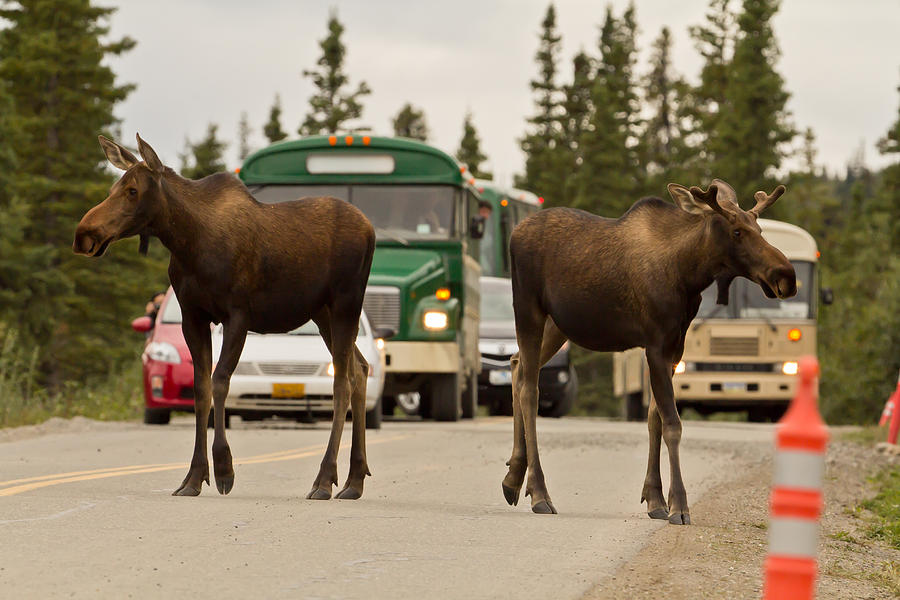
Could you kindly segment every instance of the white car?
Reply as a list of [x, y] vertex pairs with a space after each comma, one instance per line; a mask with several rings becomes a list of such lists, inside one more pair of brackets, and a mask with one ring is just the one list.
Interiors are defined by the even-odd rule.
[[[277, 416], [304, 421], [333, 416], [333, 366], [331, 356], [314, 322], [310, 322], [286, 334], [248, 334], [240, 360], [231, 378], [229, 392], [225, 403], [227, 416], [238, 415], [244, 420], [258, 420], [266, 417]], [[381, 428], [381, 398], [384, 382], [385, 360], [383, 339], [376, 339], [366, 317], [363, 312], [356, 344], [369, 364], [366, 394], [366, 428]], [[213, 359], [217, 362], [222, 346], [222, 325], [213, 330]]]

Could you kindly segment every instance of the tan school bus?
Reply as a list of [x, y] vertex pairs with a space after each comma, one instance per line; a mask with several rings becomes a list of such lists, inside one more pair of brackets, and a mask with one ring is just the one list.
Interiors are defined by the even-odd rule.
[[[703, 291], [701, 306], [686, 335], [683, 359], [676, 367], [673, 383], [675, 399], [680, 408], [691, 407], [704, 415], [719, 411], [747, 411], [751, 421], [776, 420], [781, 417], [794, 393], [798, 358], [805, 355], [816, 355], [816, 324], [818, 293], [817, 267], [818, 251], [813, 237], [802, 228], [779, 221], [758, 219], [763, 237], [784, 253], [794, 266], [797, 276], [798, 294], [785, 300], [767, 298], [757, 284], [741, 277], [734, 280], [730, 286], [728, 305], [716, 305], [716, 283]], [[622, 400], [624, 418], [635, 420], [645, 418], [651, 395], [647, 364], [642, 347], [614, 354], [614, 394]], [[831, 290], [821, 290], [822, 302], [831, 303]]]

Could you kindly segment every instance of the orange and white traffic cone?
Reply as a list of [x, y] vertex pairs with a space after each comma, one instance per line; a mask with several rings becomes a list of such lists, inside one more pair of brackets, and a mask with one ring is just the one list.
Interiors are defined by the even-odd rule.
[[893, 401], [893, 407], [888, 436], [888, 443], [897, 445], [898, 430], [900, 430], [900, 377], [898, 377], [898, 381], [897, 388], [894, 393], [888, 401], [889, 402]]
[[808, 600], [814, 598], [817, 567], [818, 522], [823, 508], [822, 486], [824, 473], [824, 457], [828, 436], [827, 428], [818, 411], [815, 382], [818, 375], [818, 363], [814, 357], [804, 357], [799, 362], [797, 392], [788, 410], [778, 425], [776, 433], [777, 449], [773, 487], [770, 503], [769, 550], [765, 565], [764, 600]]

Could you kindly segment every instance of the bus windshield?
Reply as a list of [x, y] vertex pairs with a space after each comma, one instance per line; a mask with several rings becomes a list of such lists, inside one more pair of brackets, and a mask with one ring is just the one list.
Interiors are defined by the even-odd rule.
[[791, 261], [796, 271], [798, 293], [794, 297], [785, 299], [767, 298], [758, 284], [742, 277], [735, 279], [729, 289], [729, 305], [716, 305], [717, 288], [715, 282], [703, 291], [697, 318], [707, 319], [712, 318], [726, 318], [805, 319], [814, 318], [814, 296], [812, 292], [814, 284], [814, 264], [807, 261]]
[[258, 201], [264, 203], [276, 203], [304, 197], [331, 196], [345, 200], [358, 207], [369, 218], [376, 230], [378, 239], [397, 239], [430, 240], [449, 239], [454, 233], [454, 188], [447, 186], [421, 185], [267, 185], [251, 188], [251, 192]]

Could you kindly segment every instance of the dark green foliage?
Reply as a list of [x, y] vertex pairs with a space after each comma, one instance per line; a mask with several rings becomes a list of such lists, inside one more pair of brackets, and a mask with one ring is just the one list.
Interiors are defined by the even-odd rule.
[[224, 152], [228, 144], [217, 138], [217, 132], [218, 126], [214, 124], [209, 124], [206, 135], [203, 139], [195, 143], [186, 140], [185, 151], [181, 156], [181, 176], [192, 179], [200, 179], [209, 175], [227, 170], [224, 159]]
[[572, 205], [577, 194], [577, 179], [571, 175], [577, 172], [583, 162], [581, 144], [584, 133], [589, 127], [593, 108], [591, 101], [591, 92], [593, 84], [593, 65], [589, 56], [582, 51], [573, 58], [573, 78], [571, 83], [563, 86], [562, 90], [564, 97], [562, 105], [564, 112], [561, 120], [564, 140], [559, 152], [561, 161], [567, 174], [562, 194], [558, 197], [554, 194], [547, 195], [547, 205]]
[[242, 161], [250, 154], [251, 150], [249, 144], [249, 137], [252, 132], [249, 122], [248, 116], [245, 110], [241, 115], [238, 127], [238, 158]]
[[160, 260], [138, 259], [137, 240], [117, 245], [102, 260], [88, 260], [71, 253], [74, 228], [87, 209], [103, 200], [112, 181], [96, 136], [116, 126], [112, 108], [132, 90], [132, 85], [119, 85], [104, 59], [129, 50], [135, 44], [130, 38], [108, 41], [105, 21], [114, 10], [92, 6], [88, 0], [43, 1], [3, 2], [0, 14], [8, 26], [0, 31], [0, 76], [3, 139], [15, 139], [13, 157], [6, 142], [1, 161], [15, 161], [15, 177], [5, 178], [0, 206], [3, 251], [0, 255], [0, 277], [4, 278], [0, 300], [0, 328], [7, 336], [14, 326], [24, 356], [35, 356], [34, 378], [58, 393], [66, 381], [109, 371], [109, 367], [135, 358], [140, 341], [132, 337], [127, 323], [140, 312], [150, 291], [163, 286], [165, 272]]
[[281, 105], [280, 96], [276, 95], [273, 105], [270, 111], [269, 121], [264, 125], [263, 132], [270, 143], [274, 143], [284, 139], [288, 136], [282, 129], [280, 120], [281, 110]]
[[[344, 122], [360, 118], [363, 108], [360, 102], [360, 97], [369, 94], [370, 90], [365, 82], [361, 82], [355, 92], [344, 92], [344, 88], [349, 85], [349, 79], [343, 70], [343, 65], [346, 49], [341, 40], [344, 28], [338, 20], [335, 12], [331, 13], [328, 23], [329, 35], [319, 42], [323, 54], [317, 62], [318, 70], [304, 70], [302, 75], [311, 79], [318, 91], [309, 99], [310, 111], [299, 129], [300, 135], [313, 135], [338, 132], [345, 128]], [[347, 131], [354, 131], [364, 128], [358, 127]]]
[[467, 166], [468, 170], [474, 177], [489, 179], [493, 176], [488, 172], [480, 170], [480, 165], [488, 158], [481, 152], [479, 139], [473, 123], [471, 111], [467, 111], [464, 121], [463, 131], [463, 135], [460, 142], [460, 146], [456, 153], [456, 158], [462, 163]]
[[556, 30], [556, 13], [552, 3], [548, 8], [543, 21], [539, 47], [535, 57], [539, 67], [539, 78], [530, 82], [532, 91], [535, 95], [536, 114], [528, 119], [529, 131], [520, 143], [526, 155], [525, 174], [516, 184], [552, 199], [551, 204], [562, 205], [566, 178], [571, 171], [566, 163], [565, 142], [561, 121], [563, 117], [562, 94], [555, 82], [561, 39]]
[[413, 107], [410, 103], [406, 103], [397, 115], [392, 121], [393, 128], [395, 136], [427, 141], [428, 135], [428, 128], [426, 123], [424, 111]]
[[582, 163], [575, 176], [577, 180], [576, 206], [610, 217], [619, 217], [635, 201], [643, 186], [643, 171], [640, 161], [639, 128], [641, 124], [639, 105], [634, 78], [636, 55], [635, 41], [637, 28], [633, 3], [626, 10], [621, 18], [615, 18], [608, 6], [600, 37], [600, 58], [594, 80], [591, 98], [593, 110], [588, 127], [583, 132], [580, 145]]
[[[714, 134], [707, 142], [707, 150], [711, 153], [712, 173], [732, 184], [739, 198], [750, 200], [756, 190], [772, 190], [776, 185], [772, 171], [779, 167], [785, 152], [784, 147], [795, 135], [785, 108], [789, 95], [785, 90], [784, 81], [774, 67], [779, 55], [778, 47], [770, 21], [778, 9], [779, 0], [744, 0], [743, 9], [737, 20], [738, 32], [734, 47], [734, 56], [728, 65], [724, 101], [715, 120]], [[776, 209], [769, 216], [779, 216]]]

